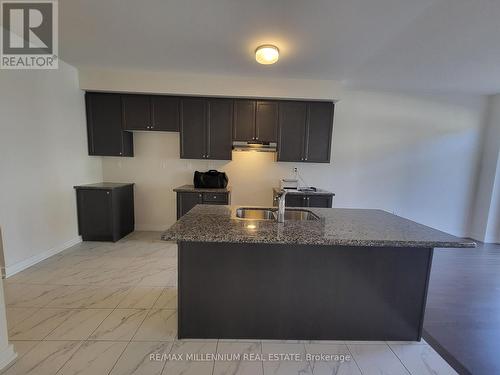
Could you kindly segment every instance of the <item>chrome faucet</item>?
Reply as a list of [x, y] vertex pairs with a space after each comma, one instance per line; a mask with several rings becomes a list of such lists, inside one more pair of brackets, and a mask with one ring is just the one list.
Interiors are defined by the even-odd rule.
[[278, 200], [278, 210], [277, 221], [280, 223], [284, 223], [285, 211], [285, 197], [287, 193], [287, 191], [285, 190], [281, 190], [281, 191], [277, 193], [276, 199]]

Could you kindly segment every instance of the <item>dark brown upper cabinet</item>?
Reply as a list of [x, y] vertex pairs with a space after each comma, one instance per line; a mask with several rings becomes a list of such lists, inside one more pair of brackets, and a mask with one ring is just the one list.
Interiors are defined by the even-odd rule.
[[180, 125], [181, 158], [188, 159], [202, 159], [225, 160], [231, 160], [232, 152], [232, 136], [233, 104], [232, 100], [227, 99], [181, 98]]
[[229, 99], [210, 99], [208, 102], [207, 140], [206, 159], [223, 160], [232, 160], [232, 137], [233, 115], [233, 101]]
[[179, 131], [180, 117], [179, 113], [180, 99], [179, 97], [163, 96], [159, 95], [151, 96], [152, 116], [152, 130], [163, 131], [170, 131], [177, 132]]
[[199, 159], [232, 160], [232, 141], [255, 142], [278, 142], [277, 161], [326, 163], [330, 162], [334, 107], [333, 102], [226, 98], [182, 97], [163, 95], [124, 94], [114, 93], [86, 92], [86, 100], [89, 155], [110, 156], [133, 156], [133, 135], [130, 131], [180, 131], [181, 159]]
[[123, 116], [123, 130], [138, 130], [175, 131], [179, 131], [179, 98], [170, 96], [152, 95], [140, 95], [122, 94]]
[[330, 162], [334, 107], [333, 102], [281, 102], [279, 105], [279, 129], [278, 152], [278, 161], [303, 162], [311, 162], [326, 163]]
[[303, 102], [284, 102], [279, 104], [279, 128], [278, 151], [278, 161], [303, 161], [304, 158], [305, 128], [307, 120], [307, 103]]
[[234, 109], [233, 140], [238, 141], [249, 141], [254, 140], [255, 136], [255, 118], [256, 100], [234, 100]]
[[146, 95], [122, 95], [123, 124], [123, 130], [149, 130], [152, 125], [150, 96]]
[[234, 105], [234, 121], [233, 140], [238, 141], [252, 141], [273, 142], [277, 142], [278, 114], [278, 102], [273, 101], [245, 100], [235, 100]]
[[122, 102], [120, 94], [97, 93], [87, 92], [85, 96], [86, 102], [87, 127], [88, 135], [88, 149], [89, 155], [102, 156], [133, 156], [133, 134], [122, 130]]

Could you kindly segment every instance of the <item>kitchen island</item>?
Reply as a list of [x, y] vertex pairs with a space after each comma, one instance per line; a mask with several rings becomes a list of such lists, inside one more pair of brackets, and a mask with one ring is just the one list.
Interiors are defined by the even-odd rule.
[[434, 247], [476, 247], [473, 241], [462, 239], [380, 210], [309, 208], [308, 220], [285, 220], [283, 224], [271, 219], [239, 218], [240, 207], [197, 205], [162, 235], [162, 240], [178, 241], [178, 305], [179, 311], [178, 338], [229, 339], [328, 340], [420, 340], [433, 252]]

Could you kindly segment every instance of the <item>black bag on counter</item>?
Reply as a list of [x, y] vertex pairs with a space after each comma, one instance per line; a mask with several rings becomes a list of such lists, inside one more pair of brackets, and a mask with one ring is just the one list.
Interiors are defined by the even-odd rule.
[[194, 188], [225, 188], [228, 183], [228, 177], [224, 172], [220, 172], [216, 170], [210, 170], [206, 172], [195, 171], [194, 176]]

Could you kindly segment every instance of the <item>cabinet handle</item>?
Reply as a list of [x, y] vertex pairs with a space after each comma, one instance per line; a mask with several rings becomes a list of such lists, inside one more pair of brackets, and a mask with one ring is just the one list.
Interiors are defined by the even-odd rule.
[[119, 152], [119, 155], [122, 155], [122, 152]]
[[202, 194], [199, 194], [200, 199], [202, 196]]
[[305, 157], [306, 162], [307, 161], [307, 157]]

